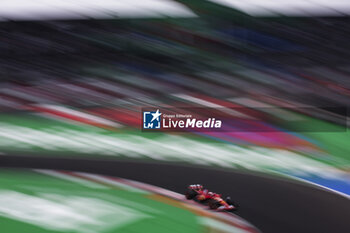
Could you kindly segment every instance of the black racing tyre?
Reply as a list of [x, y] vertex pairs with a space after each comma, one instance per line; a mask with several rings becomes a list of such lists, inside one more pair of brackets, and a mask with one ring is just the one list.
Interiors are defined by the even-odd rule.
[[191, 189], [188, 189], [185, 193], [186, 199], [190, 200], [194, 199], [197, 195], [197, 192]]
[[226, 197], [226, 200], [225, 200], [227, 204], [232, 205], [234, 205], [230, 197]]
[[236, 208], [233, 210], [237, 210], [239, 206], [237, 205], [239, 204], [237, 204], [231, 200], [231, 197], [227, 197], [226, 200], [225, 200], [228, 205], [232, 205]]
[[212, 209], [218, 209], [216, 208], [220, 207], [220, 203], [214, 200], [209, 200], [208, 203], [209, 208]]

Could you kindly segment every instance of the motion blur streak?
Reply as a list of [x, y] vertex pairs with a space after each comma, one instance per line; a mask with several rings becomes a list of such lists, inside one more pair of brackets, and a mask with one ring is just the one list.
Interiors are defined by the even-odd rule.
[[[287, 183], [283, 194], [290, 192], [301, 199], [285, 199], [280, 195], [282, 187], [274, 182], [270, 184], [276, 204], [267, 202], [276, 209], [265, 213], [268, 206], [255, 202], [252, 194], [245, 200], [247, 190], [253, 190], [257, 196], [257, 187], [265, 189], [257, 175], [250, 183], [253, 189], [238, 190], [243, 214], [269, 232], [285, 233], [283, 223], [288, 222], [289, 231], [310, 233], [313, 229], [336, 232], [336, 225], [346, 227], [344, 222], [331, 221], [316, 212], [332, 210], [332, 216], [337, 216], [333, 206], [336, 197], [322, 194], [332, 190], [340, 197], [350, 197], [350, 156], [348, 114], [350, 91], [350, 1], [300, 0], [289, 1], [267, 0], [99, 0], [38, 0], [34, 1], [16, 0], [2, 0], [0, 5], [0, 152], [4, 167], [9, 159], [13, 166], [43, 165], [46, 159], [68, 159], [79, 164], [88, 161], [108, 161], [113, 165], [119, 161], [137, 162], [143, 164], [160, 162], [165, 165], [188, 165], [194, 172], [186, 172], [188, 180], [173, 179], [178, 191], [194, 178], [199, 166], [219, 169], [208, 178], [213, 184], [222, 170], [256, 172], [283, 180], [303, 181], [326, 189], [316, 193]], [[220, 121], [220, 127], [182, 127], [170, 129], [160, 124], [185, 120], [184, 116], [209, 125]], [[225, 176], [215, 187], [235, 194], [236, 176]], [[305, 204], [322, 195], [317, 207], [300, 205], [288, 216], [289, 201], [305, 200]], [[310, 214], [310, 223], [303, 222], [306, 227], [300, 230], [295, 215], [299, 210]], [[325, 226], [315, 228], [314, 223], [316, 216]], [[25, 193], [18, 198], [29, 201], [31, 193]], [[215, 222], [202, 219], [210, 229]], [[168, 222], [161, 227], [175, 231]], [[198, 232], [199, 228], [190, 228], [181, 231]], [[159, 180], [152, 179], [147, 181], [156, 185]], [[263, 197], [270, 201], [269, 193]], [[100, 187], [100, 192], [109, 190]], [[161, 170], [160, 177], [167, 171]], [[84, 187], [92, 184], [86, 181]], [[97, 165], [90, 164], [93, 170]]]
[[87, 0], [37, 0], [33, 1], [19, 0], [3, 0], [0, 4], [0, 20], [6, 21], [9, 20], [61, 20], [72, 19], [76, 20], [85, 19], [103, 19], [126, 18], [135, 18], [162, 17], [166, 16], [171, 17], [191, 17], [195, 16], [191, 11], [182, 5], [176, 2], [168, 0], [144, 0], [140, 1], [134, 0], [120, 0], [116, 1], [112, 0], [101, 0], [97, 1]]

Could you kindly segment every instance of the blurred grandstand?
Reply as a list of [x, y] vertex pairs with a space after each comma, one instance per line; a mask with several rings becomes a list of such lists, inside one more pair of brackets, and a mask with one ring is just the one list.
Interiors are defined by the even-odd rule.
[[[322, 107], [338, 106], [343, 107], [349, 105], [348, 98], [350, 94], [348, 76], [350, 71], [348, 59], [350, 49], [348, 43], [348, 18], [343, 17], [327, 18], [288, 18], [284, 17], [264, 18], [254, 18], [233, 9], [210, 3], [210, 11], [194, 1], [187, 6], [199, 17], [187, 18], [133, 19], [60, 21], [4, 21], [0, 25], [3, 38], [1, 46], [1, 110], [19, 109], [35, 104], [62, 104], [79, 108], [103, 107], [112, 108], [128, 103], [132, 105], [147, 105], [161, 102], [171, 104], [183, 100], [172, 97], [172, 94], [199, 94], [251, 106], [266, 106], [262, 103], [280, 106], [295, 107], [311, 106]], [[328, 117], [335, 120], [337, 113], [323, 112]]]

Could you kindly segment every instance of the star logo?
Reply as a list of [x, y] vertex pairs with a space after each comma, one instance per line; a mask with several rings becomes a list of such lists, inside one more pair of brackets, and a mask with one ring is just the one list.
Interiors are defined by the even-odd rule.
[[161, 113], [158, 108], [157, 111], [154, 112], [150, 111], [143, 111], [143, 129], [160, 129], [161, 127], [161, 117], [162, 113]]
[[151, 121], [152, 123], [156, 118], [157, 120], [158, 121], [159, 121], [159, 117], [161, 114], [160, 112], [159, 114], [159, 109], [156, 109], [158, 110], [154, 113], [151, 113], [151, 114], [153, 117]]

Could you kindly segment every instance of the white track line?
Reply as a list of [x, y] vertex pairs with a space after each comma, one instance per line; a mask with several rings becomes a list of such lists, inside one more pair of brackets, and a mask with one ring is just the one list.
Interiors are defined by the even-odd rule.
[[348, 199], [350, 199], [350, 195], [341, 192], [330, 188], [313, 182], [308, 180], [302, 179], [304, 178], [295, 177], [291, 175], [283, 174], [284, 175], [288, 177], [305, 183], [310, 184], [314, 186], [316, 186], [320, 188], [328, 191], [339, 195], [344, 197]]

